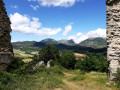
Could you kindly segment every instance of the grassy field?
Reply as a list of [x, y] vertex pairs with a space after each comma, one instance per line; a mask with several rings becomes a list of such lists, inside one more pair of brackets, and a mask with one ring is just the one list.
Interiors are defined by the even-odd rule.
[[17, 57], [23, 58], [23, 61], [26, 63], [30, 62], [31, 61], [32, 61], [33, 54], [34, 55], [39, 53], [34, 51], [35, 52], [31, 52], [31, 54], [26, 54], [25, 51], [21, 51], [16, 49], [14, 49], [14, 56]]
[[[37, 70], [36, 73], [37, 74], [29, 75], [18, 75], [5, 72], [1, 72], [0, 80], [0, 90], [120, 90], [119, 88], [117, 88], [113, 85], [109, 85], [105, 84], [108, 82], [107, 74], [106, 73], [92, 72], [86, 73], [82, 72], [79, 70], [70, 70], [64, 69], [61, 67], [55, 66], [57, 67], [46, 68], [42, 67]], [[7, 81], [8, 80], [10, 81]]]
[[16, 49], [13, 50], [15, 57], [20, 57], [24, 58], [33, 57], [33, 55], [27, 54], [26, 55], [25, 51], [21, 51]]
[[[27, 63], [33, 60], [30, 58], [34, 56], [33, 55], [39, 54], [38, 53], [38, 51], [31, 52], [31, 54], [26, 54], [25, 51], [21, 51], [21, 50], [14, 49], [14, 53], [15, 57], [22, 57], [24, 62]], [[82, 57], [87, 57], [87, 55], [78, 53], [75, 53], [76, 60], [81, 57], [84, 58]]]

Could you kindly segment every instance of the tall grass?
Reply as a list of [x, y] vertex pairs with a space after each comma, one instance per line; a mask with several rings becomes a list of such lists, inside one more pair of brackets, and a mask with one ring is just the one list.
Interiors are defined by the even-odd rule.
[[62, 79], [61, 79], [63, 75], [62, 71], [60, 67], [58, 67], [54, 66], [56, 67], [47, 68], [43, 67], [39, 67], [36, 71], [37, 72], [33, 75], [22, 75], [14, 74], [6, 72], [0, 72], [0, 90], [44, 90], [48, 89], [50, 90], [54, 88], [58, 88], [62, 83], [63, 85]]

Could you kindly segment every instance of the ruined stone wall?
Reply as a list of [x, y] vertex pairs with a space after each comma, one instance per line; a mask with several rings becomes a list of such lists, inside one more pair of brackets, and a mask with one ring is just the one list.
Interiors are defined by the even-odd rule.
[[116, 73], [118, 67], [120, 67], [120, 0], [108, 0], [106, 1], [107, 7], [107, 49], [108, 47], [107, 52], [107, 59], [109, 63], [109, 72], [110, 80], [113, 80], [115, 77], [114, 78], [113, 73]]
[[5, 9], [4, 5], [3, 0], [0, 0], [0, 70], [5, 70], [7, 67], [11, 62], [13, 58], [13, 51], [11, 43], [10, 44], [11, 38], [10, 34], [11, 30], [11, 26], [10, 25], [11, 23], [7, 15], [6, 9]]

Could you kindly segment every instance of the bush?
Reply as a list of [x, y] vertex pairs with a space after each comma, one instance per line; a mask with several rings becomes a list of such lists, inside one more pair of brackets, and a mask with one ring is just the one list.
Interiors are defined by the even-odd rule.
[[33, 73], [32, 67], [34, 62], [27, 64], [25, 64], [22, 60], [22, 58], [16, 57], [15, 56], [10, 66], [8, 66], [7, 71], [11, 73], [13, 73], [19, 75], [25, 75]]
[[60, 59], [61, 66], [63, 66], [65, 68], [70, 69], [74, 69], [75, 67], [76, 60], [73, 52], [71, 51], [64, 51], [61, 56], [61, 61]]
[[108, 63], [106, 59], [107, 58], [105, 58], [102, 56], [94, 56], [90, 55], [90, 56], [83, 59], [84, 58], [77, 60], [76, 67], [76, 68], [84, 71], [89, 71], [87, 72], [92, 71], [106, 72], [108, 71]]
[[20, 69], [25, 63], [23, 62], [21, 58], [17, 57], [14, 57], [14, 58], [11, 64], [8, 68], [7, 71], [9, 72], [13, 72]]

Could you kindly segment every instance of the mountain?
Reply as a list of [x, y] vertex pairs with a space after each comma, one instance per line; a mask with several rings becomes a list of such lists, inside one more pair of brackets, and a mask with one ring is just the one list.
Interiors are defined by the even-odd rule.
[[19, 49], [23, 51], [29, 50], [30, 51], [38, 51], [39, 49], [33, 46], [33, 45], [38, 42], [34, 41], [24, 41], [22, 42], [12, 42], [13, 49]]
[[71, 39], [72, 40], [67, 40], [64, 39], [57, 41], [62, 44], [75, 44], [75, 42]]
[[25, 41], [21, 42], [12, 42], [12, 46], [15, 47], [32, 47], [35, 42], [36, 44], [36, 41]]
[[99, 38], [90, 38], [81, 42], [81, 43], [78, 44], [81, 46], [87, 47], [98, 48], [102, 48], [106, 47], [106, 39], [98, 37]]
[[40, 43], [49, 44], [58, 44], [58, 41], [54, 40], [55, 39], [47, 38], [49, 39], [45, 39], [41, 41], [40, 42]]
[[75, 42], [71, 39], [72, 40], [67, 40], [63, 39], [58, 41], [50, 38], [46, 39], [45, 39], [39, 42], [39, 43], [46, 44], [61, 44], [59, 43], [64, 44], [75, 44]]
[[88, 39], [84, 41], [79, 44], [75, 44], [73, 40], [63, 40], [57, 41], [53, 39], [47, 38], [49, 39], [45, 39], [39, 42], [33, 41], [16, 42], [14, 42], [12, 44], [14, 49], [20, 49], [22, 51], [28, 51], [28, 50], [32, 52], [33, 51], [38, 51], [42, 48], [46, 46], [48, 44], [52, 44], [56, 46], [58, 48], [59, 48], [60, 51], [67, 50], [72, 50], [79, 53], [96, 53], [94, 54], [99, 53], [101, 54], [102, 53], [106, 55], [106, 50], [107, 52], [106, 45], [106, 40], [102, 38], [96, 38]]

